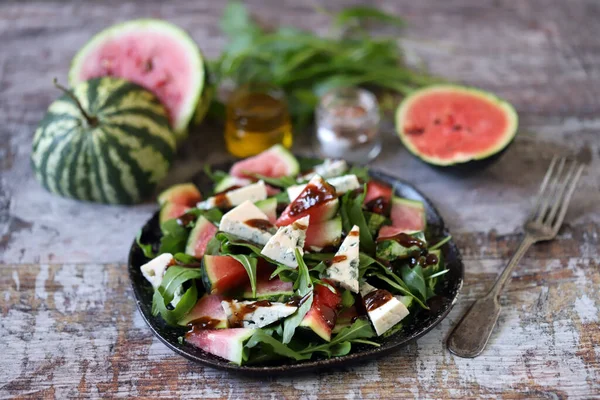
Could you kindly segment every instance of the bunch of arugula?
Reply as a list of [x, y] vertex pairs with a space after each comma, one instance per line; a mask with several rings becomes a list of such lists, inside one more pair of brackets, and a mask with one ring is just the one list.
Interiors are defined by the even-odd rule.
[[[224, 11], [220, 25], [222, 30], [229, 40], [220, 58], [211, 64], [211, 69], [217, 84], [228, 81], [238, 84], [261, 81], [280, 87], [286, 92], [292, 118], [296, 127], [300, 128], [309, 123], [320, 95], [333, 88], [355, 86], [365, 86], [394, 93], [405, 94], [419, 87], [439, 81], [425, 74], [408, 69], [404, 64], [402, 54], [397, 45], [397, 37], [373, 37], [366, 28], [366, 22], [376, 22], [379, 28], [386, 25], [398, 28], [403, 26], [403, 21], [398, 17], [374, 8], [362, 6], [347, 8], [334, 15], [320, 8], [316, 10], [329, 14], [333, 22], [331, 29], [335, 34], [328, 37], [322, 37], [310, 32], [284, 27], [272, 31], [264, 29], [252, 19], [244, 5], [239, 2], [229, 2]], [[213, 115], [224, 117], [224, 106], [216, 101], [212, 108]]]

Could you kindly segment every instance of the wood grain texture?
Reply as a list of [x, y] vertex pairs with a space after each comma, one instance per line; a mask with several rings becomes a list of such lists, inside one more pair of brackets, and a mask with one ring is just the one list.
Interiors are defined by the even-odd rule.
[[[439, 208], [463, 252], [467, 270], [463, 296], [449, 317], [428, 335], [388, 358], [343, 369], [286, 378], [266, 377], [262, 382], [197, 366], [177, 356], [152, 337], [135, 308], [124, 264], [133, 235], [156, 208], [150, 203], [132, 207], [111, 207], [62, 199], [45, 192], [34, 179], [28, 163], [33, 131], [51, 101], [59, 95], [51, 85], [53, 76], [64, 82], [72, 56], [94, 33], [113, 23], [137, 17], [164, 17], [188, 30], [208, 57], [215, 57], [224, 43], [217, 24], [224, 2], [172, 0], [85, 2], [81, 1], [0, 1], [0, 283], [0, 397], [30, 397], [47, 398], [90, 397], [319, 398], [416, 398], [578, 398], [600, 397], [600, 274], [599, 270], [600, 176], [600, 23], [600, 4], [594, 0], [551, 1], [470, 0], [371, 1], [375, 5], [407, 17], [408, 26], [400, 42], [410, 63], [424, 66], [445, 78], [492, 90], [513, 103], [520, 114], [520, 131], [514, 143], [494, 166], [470, 176], [456, 176], [424, 165], [402, 148], [390, 125], [384, 127], [385, 150], [373, 165], [417, 185]], [[501, 320], [484, 355], [474, 360], [459, 359], [444, 350], [443, 339], [472, 300], [485, 292], [515, 247], [532, 196], [553, 154], [572, 155], [588, 165], [557, 241], [534, 246], [527, 254], [506, 293]], [[187, 179], [206, 162], [226, 160], [219, 126], [201, 126], [181, 150], [178, 161], [164, 186]], [[286, 24], [326, 34], [327, 16], [314, 13], [311, 2], [254, 0], [247, 3], [265, 24]], [[309, 151], [309, 132], [298, 140], [297, 151]], [[321, 3], [334, 10], [354, 2], [328, 0]]]

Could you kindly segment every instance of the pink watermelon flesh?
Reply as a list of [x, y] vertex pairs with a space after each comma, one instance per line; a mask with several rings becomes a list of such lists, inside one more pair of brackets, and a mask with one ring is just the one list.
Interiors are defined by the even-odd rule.
[[216, 226], [209, 221], [204, 216], [200, 216], [190, 234], [186, 247], [186, 253], [197, 258], [203, 258], [207, 245], [217, 232], [218, 230]]
[[269, 197], [274, 196], [281, 192], [281, 190], [280, 189], [267, 184], [266, 187], [267, 196]]
[[209, 330], [193, 330], [185, 334], [185, 340], [189, 343], [209, 353], [223, 358], [239, 365], [242, 363], [243, 345], [246, 340], [250, 338], [256, 329], [242, 328], [233, 328], [231, 329]]
[[312, 247], [321, 248], [325, 248], [329, 246], [334, 246], [338, 245], [341, 239], [342, 231], [342, 227], [341, 218], [338, 217], [331, 220], [319, 223], [310, 223], [307, 230], [305, 244], [304, 248], [308, 250]]
[[392, 221], [392, 226], [383, 226], [379, 232], [379, 237], [390, 237], [402, 232], [408, 232], [421, 231], [425, 230], [425, 211], [422, 203], [394, 197], [392, 203], [390, 217]]
[[161, 209], [159, 216], [160, 223], [164, 222], [171, 219], [178, 218], [191, 208], [186, 205], [171, 203], [166, 203]]
[[286, 226], [299, 219], [308, 215], [310, 218], [310, 224], [314, 224], [328, 220], [336, 214], [339, 204], [335, 188], [322, 179], [309, 182], [297, 198], [288, 205], [279, 218], [276, 223], [277, 226]]
[[458, 92], [453, 90], [445, 91], [438, 90], [428, 94], [423, 94], [411, 101], [409, 107], [404, 116], [404, 124], [401, 128], [405, 134], [404, 138], [413, 144], [419, 154], [425, 156], [443, 160], [453, 160], [459, 154], [467, 154], [474, 155], [484, 153], [499, 146], [505, 139], [506, 132], [510, 125], [510, 121], [504, 110], [490, 100], [470, 93]]
[[280, 146], [275, 146], [255, 156], [236, 162], [231, 168], [229, 172], [230, 175], [243, 178], [252, 178], [252, 174], [259, 174], [267, 177], [278, 178], [290, 175], [297, 173], [297, 164], [295, 169], [286, 158], [286, 156], [282, 156], [282, 152], [288, 152]]
[[246, 283], [249, 282], [248, 274], [242, 264], [233, 258], [226, 255], [205, 255], [202, 259], [202, 263], [204, 271], [203, 281], [205, 288], [208, 293], [217, 294], [229, 292], [245, 286]]
[[149, 29], [143, 32], [137, 31], [109, 37], [100, 45], [94, 48], [92, 52], [87, 54], [76, 79], [80, 82], [96, 77], [111, 76], [123, 78], [138, 84], [153, 92], [165, 107], [169, 113], [170, 118], [174, 127], [178, 127], [179, 123], [178, 119], [189, 100], [184, 97], [189, 91], [189, 82], [194, 80], [198, 71], [193, 71], [189, 56], [185, 47], [171, 35]]
[[[336, 323], [337, 313], [339, 307], [341, 303], [341, 295], [337, 289], [335, 293], [326, 286], [318, 284], [314, 286], [313, 297], [313, 302], [310, 309], [301, 322], [300, 326], [308, 328], [323, 339], [327, 341], [331, 341], [331, 333]], [[324, 281], [333, 286], [333, 282], [325, 280]]]
[[[258, 277], [256, 284], [256, 298], [266, 298], [271, 296], [284, 295], [293, 295], [293, 282], [285, 282], [278, 278], [277, 276], [270, 280], [268, 275], [263, 277]], [[251, 286], [252, 285], [248, 284], [245, 289], [243, 295], [244, 298], [252, 298], [252, 291]]]
[[192, 207], [202, 200], [202, 195], [196, 186], [191, 183], [184, 183], [171, 186], [160, 194], [158, 197], [158, 202], [160, 206], [168, 202]]
[[184, 326], [191, 323], [200, 325], [201, 327], [214, 328], [227, 328], [227, 317], [220, 302], [225, 299], [223, 296], [217, 295], [203, 295], [192, 309], [179, 323], [180, 325]]

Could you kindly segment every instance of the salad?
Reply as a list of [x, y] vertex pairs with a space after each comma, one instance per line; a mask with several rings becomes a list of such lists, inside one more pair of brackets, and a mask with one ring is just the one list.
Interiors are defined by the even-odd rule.
[[214, 183], [212, 192], [203, 194], [191, 183], [174, 186], [159, 195], [161, 239], [159, 243], [144, 243], [140, 234], [136, 241], [149, 261], [141, 267], [141, 272], [153, 288], [152, 313], [162, 318], [166, 324], [182, 328], [180, 340], [238, 365], [272, 363], [284, 359], [299, 361], [319, 357], [338, 357], [350, 353], [356, 345], [380, 346], [381, 339], [402, 330], [402, 320], [428, 308], [428, 300], [436, 295], [436, 285], [446, 272], [440, 247], [451, 238], [430, 238], [427, 234], [424, 206], [420, 202], [395, 196], [391, 186], [370, 178], [365, 168], [349, 167], [344, 160], [297, 159], [282, 146], [275, 146], [261, 154], [235, 163], [228, 172], [205, 170]]

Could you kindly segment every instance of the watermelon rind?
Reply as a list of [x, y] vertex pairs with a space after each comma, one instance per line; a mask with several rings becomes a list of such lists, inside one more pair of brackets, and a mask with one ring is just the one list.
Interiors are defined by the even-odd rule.
[[37, 180], [49, 191], [67, 197], [88, 201], [115, 204], [136, 204], [154, 193], [156, 186], [166, 175], [174, 158], [176, 143], [165, 109], [154, 94], [138, 85], [119, 78], [103, 77], [90, 79], [75, 86], [72, 93], [86, 113], [95, 119], [95, 123], [89, 123], [80, 110], [72, 97], [66, 94], [51, 104], [34, 135], [31, 157], [32, 166]]
[[[447, 84], [439, 84], [426, 87], [412, 93], [403, 100], [396, 110], [395, 121], [396, 129], [397, 133], [405, 147], [414, 155], [426, 162], [438, 166], [448, 166], [486, 159], [500, 152], [507, 147], [514, 138], [517, 132], [518, 124], [518, 116], [516, 111], [512, 105], [506, 101], [488, 92], [475, 88], [457, 85]], [[430, 156], [421, 153], [411, 141], [408, 136], [403, 130], [404, 122], [412, 104], [423, 96], [428, 96], [440, 92], [449, 92], [468, 94], [493, 104], [503, 111], [508, 121], [508, 125], [502, 134], [503, 140], [498, 143], [494, 146], [485, 151], [472, 154], [461, 153], [449, 159]]]
[[193, 120], [197, 121], [203, 119], [209, 106], [202, 101], [212, 99], [213, 90], [204, 91], [206, 76], [204, 59], [197, 45], [186, 31], [167, 21], [158, 19], [137, 19], [113, 25], [92, 37], [79, 51], [72, 60], [69, 75], [70, 86], [75, 86], [80, 83], [79, 75], [86, 59], [99, 46], [107, 40], [134, 32], [142, 32], [151, 30], [166, 34], [179, 41], [186, 50], [192, 69], [197, 71], [192, 82], [190, 81], [187, 89], [189, 94], [178, 115], [175, 120], [171, 122], [178, 142], [187, 137], [188, 127]]

